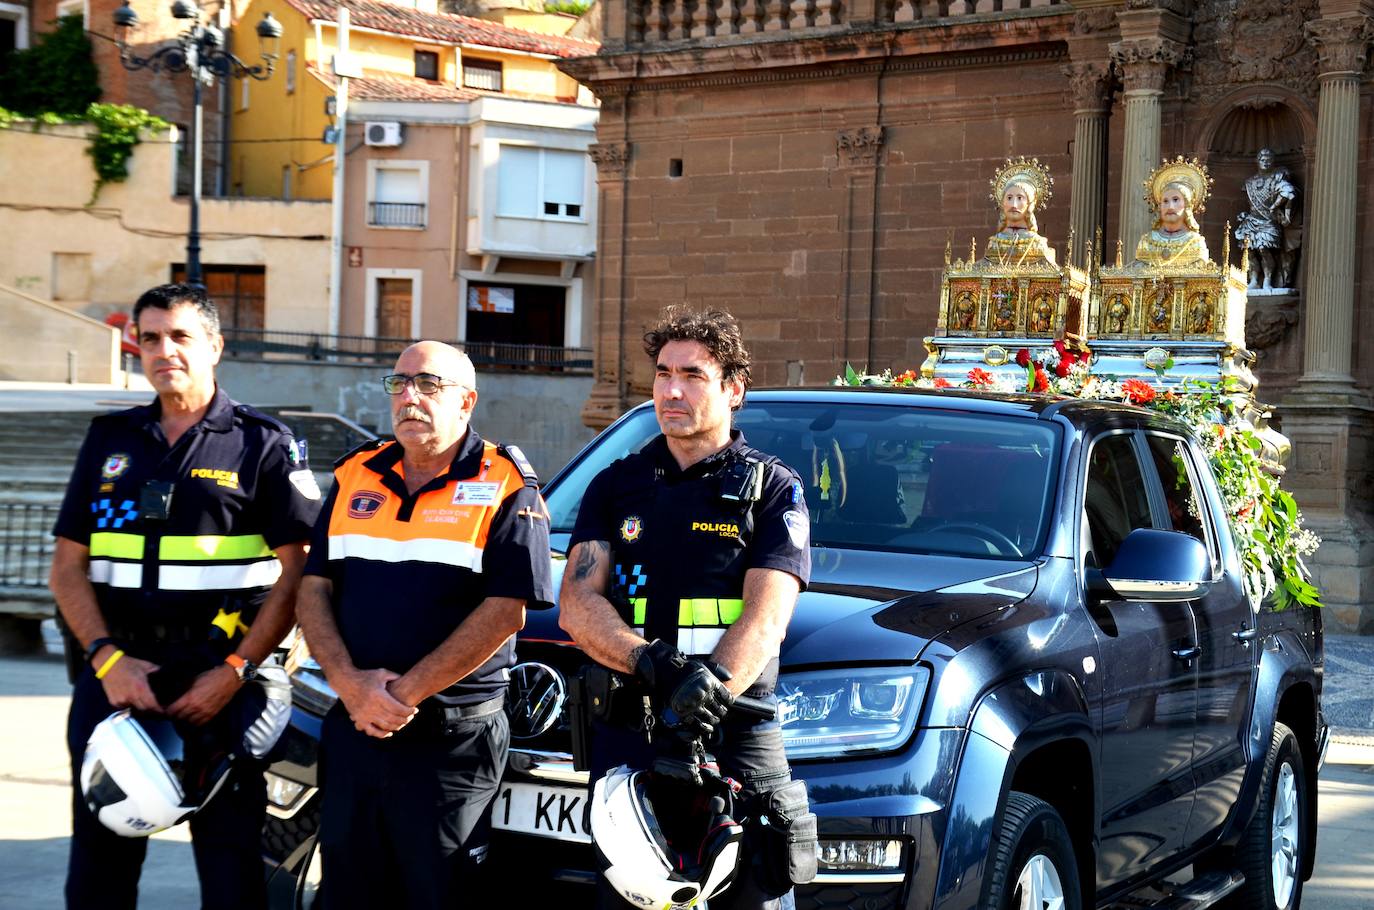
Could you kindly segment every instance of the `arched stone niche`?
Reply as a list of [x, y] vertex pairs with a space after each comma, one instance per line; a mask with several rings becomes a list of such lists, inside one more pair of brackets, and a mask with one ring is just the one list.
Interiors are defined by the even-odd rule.
[[[1242, 89], [1218, 100], [1199, 137], [1199, 145], [1215, 183], [1203, 220], [1203, 230], [1214, 256], [1221, 255], [1227, 221], [1234, 227], [1241, 214], [1251, 208], [1243, 186], [1246, 179], [1257, 173], [1256, 154], [1262, 147], [1272, 150], [1276, 166], [1286, 167], [1299, 191], [1290, 229], [1302, 232], [1310, 220], [1308, 213], [1316, 132], [1315, 114], [1306, 98], [1285, 88], [1265, 86]], [[1247, 345], [1261, 355], [1264, 384], [1270, 388], [1287, 386], [1301, 371], [1300, 333], [1294, 330], [1299, 320], [1303, 265], [1300, 252], [1294, 279], [1295, 294], [1279, 297], [1252, 296], [1247, 309]], [[1232, 265], [1240, 265], [1241, 247], [1231, 234]]]

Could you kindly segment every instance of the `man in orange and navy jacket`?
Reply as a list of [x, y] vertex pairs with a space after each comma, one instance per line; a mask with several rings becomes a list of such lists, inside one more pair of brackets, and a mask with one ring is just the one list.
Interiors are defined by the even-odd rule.
[[547, 514], [534, 473], [518, 449], [486, 442], [468, 425], [478, 396], [472, 363], [449, 345], [425, 340], [406, 349], [383, 384], [390, 397], [395, 439], [371, 442], [337, 462], [334, 487], [317, 522], [298, 602], [298, 617], [309, 645], [340, 700], [325, 718], [321, 737], [323, 900], [326, 909], [397, 904], [410, 908], [458, 907], [486, 853], [491, 809], [505, 763], [510, 734], [502, 703], [525, 610], [552, 607]]

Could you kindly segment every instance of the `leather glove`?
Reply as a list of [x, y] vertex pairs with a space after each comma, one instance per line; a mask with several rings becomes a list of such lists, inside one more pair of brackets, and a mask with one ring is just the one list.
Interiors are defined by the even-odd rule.
[[701, 660], [688, 658], [675, 648], [660, 640], [655, 640], [640, 656], [636, 665], [636, 676], [645, 682], [661, 707], [663, 722], [685, 739], [709, 739], [733, 703], [733, 697], [721, 682], [721, 674], [728, 679], [729, 675], [718, 665], [709, 666]]

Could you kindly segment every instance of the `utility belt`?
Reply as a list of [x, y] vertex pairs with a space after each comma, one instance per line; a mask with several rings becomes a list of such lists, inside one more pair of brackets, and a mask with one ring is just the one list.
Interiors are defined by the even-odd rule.
[[447, 705], [430, 700], [421, 703], [417, 716], [405, 729], [413, 728], [431, 737], [440, 737], [457, 735], [460, 731], [459, 725], [489, 718], [505, 711], [505, 697], [504, 693], [472, 705]]
[[584, 771], [590, 768], [590, 739], [593, 722], [640, 732], [651, 732], [654, 718], [647, 691], [638, 680], [594, 663], [582, 668], [569, 682], [568, 708], [571, 738], [571, 750], [575, 769]]

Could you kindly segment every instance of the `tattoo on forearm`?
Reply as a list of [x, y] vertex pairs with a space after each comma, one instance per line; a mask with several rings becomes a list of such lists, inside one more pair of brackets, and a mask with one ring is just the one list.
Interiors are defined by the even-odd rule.
[[627, 660], [627, 664], [631, 672], [636, 672], [640, 658], [648, 648], [648, 644], [641, 644], [632, 649], [629, 654]]
[[574, 578], [579, 581], [585, 580], [598, 568], [601, 556], [609, 552], [609, 544], [604, 541], [586, 541], [579, 548], [577, 560], [574, 569]]

